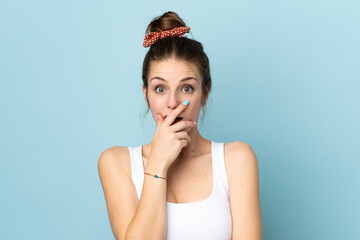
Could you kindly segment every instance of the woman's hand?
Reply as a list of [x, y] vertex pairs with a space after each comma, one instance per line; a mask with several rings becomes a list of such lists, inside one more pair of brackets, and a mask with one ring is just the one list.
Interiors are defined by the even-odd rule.
[[157, 125], [155, 133], [153, 137], [151, 145], [151, 149], [149, 159], [151, 159], [152, 163], [156, 165], [159, 164], [167, 170], [175, 160], [181, 151], [183, 147], [187, 146], [187, 144], [191, 142], [191, 140], [188, 134], [185, 130], [187, 128], [191, 128], [195, 126], [195, 122], [187, 120], [182, 120], [174, 124], [173, 123], [178, 116], [188, 107], [182, 103], [178, 105], [175, 109], [171, 111], [169, 115], [164, 119], [163, 115], [158, 114]]

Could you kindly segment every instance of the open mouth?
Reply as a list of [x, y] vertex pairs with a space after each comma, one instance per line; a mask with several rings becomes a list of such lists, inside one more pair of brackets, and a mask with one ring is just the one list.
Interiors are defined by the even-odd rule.
[[[181, 117], [177, 117], [171, 125], [172, 125], [184, 119]], [[163, 118], [165, 119], [168, 117], [166, 116]]]
[[178, 117], [177, 117], [172, 124], [172, 125], [182, 120], [184, 118]]

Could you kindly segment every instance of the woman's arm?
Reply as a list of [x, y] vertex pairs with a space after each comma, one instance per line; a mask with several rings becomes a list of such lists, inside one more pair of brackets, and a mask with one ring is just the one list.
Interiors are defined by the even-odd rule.
[[262, 240], [262, 224], [259, 191], [259, 181], [258, 164], [256, 156], [254, 152], [249, 144], [238, 141], [226, 144], [225, 152], [226, 158], [226, 166], [229, 182], [230, 201], [233, 223], [232, 240], [244, 239], [249, 240]]
[[[113, 233], [117, 240], [130, 239], [165, 239], [166, 235], [166, 180], [145, 175], [142, 193], [140, 200], [138, 200], [136, 190], [131, 178], [125, 170], [126, 167], [129, 167], [130, 157], [127, 147], [111, 148], [103, 152], [99, 158], [98, 165], [99, 174], [105, 197], [110, 222]], [[159, 167], [152, 167], [149, 162], [146, 171], [157, 175], [166, 177], [166, 172]]]
[[[165, 179], [157, 178], [145, 174], [144, 179], [143, 188], [140, 200], [134, 217], [130, 223], [127, 232], [127, 239], [141, 239], [148, 240], [152, 239], [156, 240], [161, 239], [165, 239], [167, 226], [166, 205], [166, 199], [167, 183]], [[167, 169], [150, 165], [152, 161], [150, 158], [146, 167], [145, 172], [164, 177], [167, 175]]]

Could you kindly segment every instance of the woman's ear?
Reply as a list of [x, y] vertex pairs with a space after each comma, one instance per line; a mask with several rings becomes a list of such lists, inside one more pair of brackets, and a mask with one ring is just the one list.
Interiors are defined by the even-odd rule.
[[202, 97], [201, 101], [201, 105], [202, 107], [205, 106], [209, 95], [210, 89], [210, 87], [207, 87], [206, 91], [206, 95]]
[[147, 106], [149, 107], [147, 99], [146, 95], [147, 97], [147, 90], [144, 85], [145, 84], [142, 85], [143, 91], [143, 92], [145, 100]]

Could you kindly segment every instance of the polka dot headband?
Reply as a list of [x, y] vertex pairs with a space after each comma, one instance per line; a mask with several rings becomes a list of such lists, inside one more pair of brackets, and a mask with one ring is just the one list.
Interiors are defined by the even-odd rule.
[[184, 34], [190, 30], [190, 27], [177, 27], [172, 29], [163, 31], [160, 29], [159, 28], [160, 32], [151, 32], [145, 35], [145, 36], [143, 44], [144, 47], [149, 47], [159, 39], [165, 38], [171, 36], [175, 36], [182, 37]]

